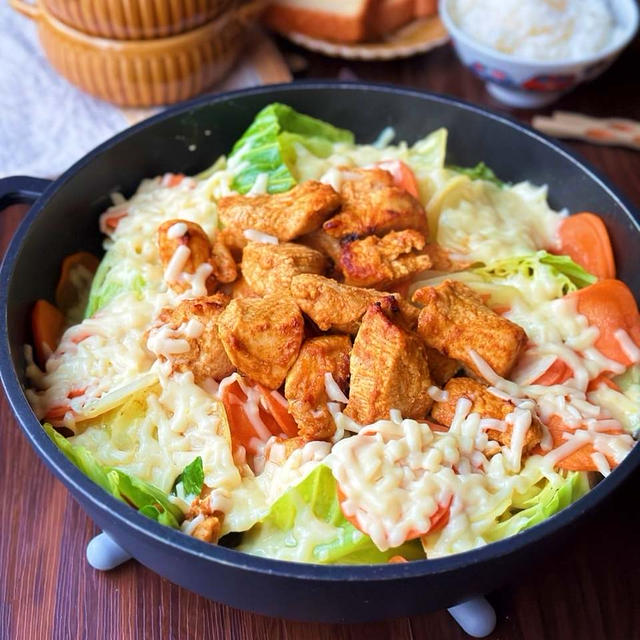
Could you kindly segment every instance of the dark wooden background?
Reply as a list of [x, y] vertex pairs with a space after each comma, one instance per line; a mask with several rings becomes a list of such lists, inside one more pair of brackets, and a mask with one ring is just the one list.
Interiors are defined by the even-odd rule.
[[[68, 495], [63, 486], [49, 474], [22, 437], [3, 395], [0, 402], [0, 639], [31, 640], [89, 638], [111, 639], [148, 638], [321, 639], [338, 638], [361, 640], [428, 638], [434, 640], [466, 638], [445, 611], [387, 622], [355, 625], [303, 624], [257, 616], [210, 602], [166, 581], [133, 561], [109, 573], [92, 571], [85, 559], [85, 546], [98, 531]], [[511, 584], [487, 595], [499, 614], [494, 639], [640, 639], [640, 504], [638, 500], [638, 473], [591, 520], [576, 529], [571, 543], [550, 553], [547, 559], [514, 578]], [[450, 94], [503, 110], [487, 96], [482, 84], [458, 63], [449, 45], [405, 62], [357, 63], [327, 59], [279, 42], [285, 51], [302, 57], [306, 67], [297, 74], [301, 77], [340, 77], [391, 82]], [[607, 74], [564, 98], [555, 107], [598, 116], [624, 116], [640, 120], [640, 88], [638, 68], [640, 40], [636, 40]], [[636, 206], [640, 208], [640, 152], [572, 143], [572, 147], [611, 177]], [[0, 215], [0, 246], [3, 253], [24, 209], [15, 206]], [[511, 112], [526, 121], [531, 112]]]

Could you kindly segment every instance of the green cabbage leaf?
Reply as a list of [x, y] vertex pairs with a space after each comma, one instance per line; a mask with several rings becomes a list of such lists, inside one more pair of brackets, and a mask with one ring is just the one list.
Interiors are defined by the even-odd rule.
[[533, 280], [544, 272], [559, 283], [563, 295], [587, 286], [596, 282], [597, 278], [589, 273], [567, 256], [550, 254], [543, 249], [533, 254], [509, 258], [493, 262], [488, 265], [473, 268], [472, 272], [488, 280], [505, 279], [515, 275], [520, 275]]
[[510, 508], [499, 520], [496, 524], [482, 535], [489, 541], [495, 541], [513, 535], [540, 523], [577, 500], [589, 490], [587, 474], [583, 472], [569, 472], [565, 480], [558, 485], [547, 480], [541, 485], [537, 485], [519, 500], [515, 498]]
[[383, 552], [378, 549], [369, 536], [359, 531], [344, 517], [338, 499], [337, 484], [330, 469], [325, 465], [318, 465], [309, 475], [274, 502], [267, 515], [245, 535], [239, 549], [246, 552], [289, 560], [329, 564], [359, 564], [386, 563], [393, 556], [400, 555], [408, 560], [425, 558], [420, 542], [415, 540], [404, 544], [400, 547]]
[[331, 154], [336, 143], [353, 143], [354, 137], [350, 131], [337, 128], [320, 120], [297, 112], [289, 106], [278, 103], [273, 103], [262, 109], [256, 116], [253, 122], [233, 147], [228, 159], [228, 166], [234, 174], [232, 188], [243, 194], [249, 191], [260, 174], [268, 174], [267, 193], [285, 192], [297, 184], [296, 158], [296, 143], [304, 146], [307, 151], [320, 158], [325, 158]]
[[120, 293], [133, 292], [140, 298], [146, 285], [145, 279], [137, 272], [128, 269], [118, 268], [119, 260], [112, 247], [104, 256], [97, 270], [92, 282], [84, 318], [90, 317], [108, 304]]
[[91, 453], [84, 447], [74, 445], [66, 438], [60, 434], [49, 424], [45, 422], [44, 427], [45, 431], [66, 457], [88, 477], [114, 497], [136, 508], [144, 515], [167, 526], [178, 529], [184, 517], [182, 510], [170, 501], [169, 496], [153, 485], [133, 476], [129, 475], [118, 469], [99, 464]]
[[506, 183], [499, 179], [495, 174], [492, 169], [483, 162], [480, 162], [473, 167], [463, 167], [455, 165], [449, 165], [448, 168], [453, 171], [467, 176], [473, 180], [484, 180], [492, 183], [502, 188]]

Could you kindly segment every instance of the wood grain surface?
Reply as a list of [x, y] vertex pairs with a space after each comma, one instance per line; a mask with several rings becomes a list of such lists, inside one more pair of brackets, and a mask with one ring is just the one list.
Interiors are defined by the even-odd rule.
[[[133, 561], [107, 574], [91, 570], [85, 559], [86, 544], [98, 531], [31, 450], [17, 426], [3, 395], [0, 399], [0, 639], [29, 640], [91, 638], [103, 639], [196, 638], [270, 639], [275, 638], [317, 640], [333, 638], [356, 640], [454, 639], [466, 637], [445, 611], [382, 623], [351, 625], [303, 624], [257, 616], [208, 601], [166, 581]], [[488, 595], [498, 614], [498, 626], [491, 639], [640, 639], [640, 520], [637, 493], [640, 474], [636, 474], [591, 520], [576, 528], [572, 542], [556, 551], [521, 575], [514, 575], [512, 584]], [[450, 94], [500, 109], [487, 95], [481, 82], [460, 66], [449, 46], [404, 62], [348, 63], [313, 55], [280, 41], [306, 77], [347, 77], [396, 83]], [[640, 120], [640, 90], [637, 67], [640, 45], [638, 39], [606, 75], [568, 95], [555, 106], [596, 116], [621, 116]], [[570, 145], [613, 179], [636, 207], [640, 207], [640, 153], [629, 150], [597, 147], [577, 142]], [[25, 208], [16, 205], [0, 215], [0, 252], [4, 250]], [[512, 112], [527, 121], [531, 112]]]

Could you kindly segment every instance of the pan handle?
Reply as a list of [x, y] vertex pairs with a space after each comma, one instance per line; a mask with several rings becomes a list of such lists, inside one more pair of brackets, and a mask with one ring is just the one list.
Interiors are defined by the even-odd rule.
[[51, 183], [51, 180], [27, 176], [13, 176], [0, 179], [0, 211], [13, 204], [20, 203], [27, 203], [31, 204], [37, 200]]

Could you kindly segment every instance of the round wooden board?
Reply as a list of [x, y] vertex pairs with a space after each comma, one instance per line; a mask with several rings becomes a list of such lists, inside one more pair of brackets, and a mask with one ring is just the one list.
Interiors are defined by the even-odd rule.
[[449, 38], [448, 34], [438, 16], [432, 16], [427, 18], [417, 19], [398, 30], [388, 35], [384, 40], [375, 42], [348, 44], [314, 38], [298, 32], [285, 32], [280, 34], [296, 44], [310, 50], [334, 57], [355, 60], [386, 60], [404, 58], [423, 53], [446, 43]]

